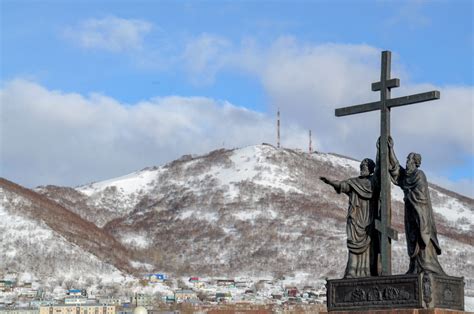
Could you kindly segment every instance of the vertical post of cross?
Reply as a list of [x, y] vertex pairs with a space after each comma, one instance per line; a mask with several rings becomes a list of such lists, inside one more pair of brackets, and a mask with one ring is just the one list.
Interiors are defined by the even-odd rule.
[[391, 96], [390, 88], [387, 83], [390, 79], [391, 63], [391, 51], [382, 51], [381, 69], [380, 92], [381, 98], [381, 113], [380, 152], [380, 213], [381, 225], [384, 230], [380, 230], [382, 235], [381, 240], [381, 275], [392, 275], [391, 262], [391, 240], [386, 233], [386, 226], [391, 226], [391, 185], [390, 185], [388, 149], [387, 143], [390, 132], [390, 109], [387, 105], [387, 101]]

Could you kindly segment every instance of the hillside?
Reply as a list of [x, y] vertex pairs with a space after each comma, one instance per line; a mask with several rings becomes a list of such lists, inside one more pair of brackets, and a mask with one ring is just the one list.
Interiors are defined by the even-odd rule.
[[130, 262], [128, 250], [111, 236], [92, 223], [83, 219], [79, 216], [53, 201], [31, 190], [27, 189], [0, 177], [0, 196], [2, 201], [0, 208], [0, 231], [2, 235], [0, 243], [0, 258], [3, 272], [29, 273], [32, 277], [47, 280], [63, 280], [67, 279], [82, 280], [103, 277], [105, 281], [124, 277], [133, 272]]
[[[146, 267], [176, 275], [220, 276], [271, 276], [276, 278], [293, 275], [308, 281], [341, 277], [346, 262], [345, 225], [347, 196], [335, 194], [333, 189], [318, 180], [320, 176], [342, 179], [358, 175], [359, 162], [342, 156], [315, 152], [311, 154], [288, 149], [278, 149], [269, 145], [257, 145], [238, 149], [214, 151], [202, 156], [185, 156], [164, 166], [147, 168], [121, 177], [74, 188], [50, 186], [39, 187], [35, 191], [94, 224], [105, 234], [103, 238], [112, 241], [106, 235], [113, 237], [125, 250], [119, 255], [125, 259], [111, 263], [118, 266], [124, 264], [142, 265], [141, 271], [145, 271]], [[431, 184], [430, 188], [443, 254], [440, 259], [448, 275], [465, 276], [469, 292], [473, 289], [474, 267], [473, 239], [474, 201]], [[393, 260], [395, 273], [405, 273], [408, 263], [403, 232], [403, 212], [402, 193], [398, 187], [393, 187], [393, 225], [401, 234], [401, 239], [394, 244]], [[12, 203], [10, 211], [17, 208]], [[110, 242], [105, 246], [118, 244]]]
[[[156, 259], [146, 255], [147, 261], [169, 271], [181, 273], [230, 274], [269, 273], [274, 276], [299, 272], [311, 273], [320, 278], [339, 276], [343, 270], [346, 258], [345, 235], [345, 222], [347, 199], [344, 195], [337, 195], [333, 189], [318, 180], [321, 175], [340, 179], [357, 175], [359, 163], [353, 160], [329, 154], [316, 153], [311, 155], [293, 150], [279, 150], [267, 145], [259, 145], [236, 150], [218, 150], [204, 156], [179, 160], [157, 169], [146, 169], [147, 175], [142, 174], [141, 186], [151, 187], [142, 199], [131, 208], [129, 215], [110, 222], [104, 227], [127, 245], [133, 246], [146, 252], [149, 247], [158, 248], [162, 254]], [[472, 203], [450, 197], [432, 187], [431, 191], [435, 207], [438, 227], [443, 242], [452, 242], [450, 246], [446, 245], [443, 257], [448, 272], [459, 275], [473, 272], [473, 264], [458, 263], [466, 258], [462, 251], [472, 251], [471, 223], [473, 215]], [[403, 238], [394, 247], [394, 269], [399, 273], [404, 272], [407, 262]], [[400, 190], [394, 186], [394, 226], [402, 233], [402, 196]], [[93, 188], [106, 189], [102, 184], [78, 188], [90, 192]], [[115, 181], [117, 189], [132, 176]], [[151, 176], [153, 184], [143, 183]], [[138, 194], [146, 189], [140, 188]]]

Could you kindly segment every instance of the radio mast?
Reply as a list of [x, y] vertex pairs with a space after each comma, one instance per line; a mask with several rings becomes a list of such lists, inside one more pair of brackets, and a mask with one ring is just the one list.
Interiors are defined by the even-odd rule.
[[277, 116], [277, 148], [280, 148], [280, 111], [278, 107]]

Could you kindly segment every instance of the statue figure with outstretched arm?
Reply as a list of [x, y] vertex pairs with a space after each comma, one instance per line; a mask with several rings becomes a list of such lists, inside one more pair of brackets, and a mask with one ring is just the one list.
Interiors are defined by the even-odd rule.
[[421, 162], [421, 155], [416, 153], [411, 153], [407, 156], [406, 167], [404, 168], [400, 165], [393, 148], [393, 140], [390, 136], [388, 140], [389, 151], [390, 173], [392, 178], [392, 182], [400, 187], [404, 193], [405, 215], [405, 230], [407, 245], [407, 249], [410, 260], [409, 268], [406, 274], [416, 274], [424, 272], [430, 272], [438, 274], [445, 274], [438, 260], [437, 256], [441, 254], [441, 250], [437, 236], [437, 232], [431, 203], [427, 179], [423, 171], [419, 169]]
[[347, 240], [347, 246], [349, 251], [347, 265], [345, 271], [344, 278], [349, 278], [375, 276], [377, 275], [377, 265], [378, 241], [378, 237], [374, 229], [374, 219], [377, 213], [378, 203], [378, 183], [377, 177], [374, 173], [376, 166], [373, 160], [366, 158], [360, 163], [360, 176], [341, 181], [333, 180], [323, 177], [319, 177], [322, 181], [330, 185], [335, 189], [337, 193], [346, 193], [349, 197], [349, 203], [346, 228]]

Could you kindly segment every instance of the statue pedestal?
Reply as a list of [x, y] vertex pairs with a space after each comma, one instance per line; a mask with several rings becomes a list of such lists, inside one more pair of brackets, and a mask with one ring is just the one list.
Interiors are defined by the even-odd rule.
[[469, 313], [463, 311], [444, 309], [435, 308], [431, 309], [396, 309], [376, 310], [354, 311], [332, 311], [331, 314], [462, 314]]
[[[455, 277], [424, 273], [416, 275], [401, 275], [327, 280], [327, 308], [329, 312], [343, 312], [348, 311], [352, 312], [362, 311], [388, 309], [403, 309], [402, 313], [421, 313], [425, 313], [418, 309], [429, 309], [433, 311], [427, 313], [443, 313], [441, 309], [464, 311], [464, 282], [462, 277]], [[380, 311], [380, 313], [387, 313], [395, 311], [394, 310]], [[379, 311], [374, 311], [374, 313], [379, 313]]]

